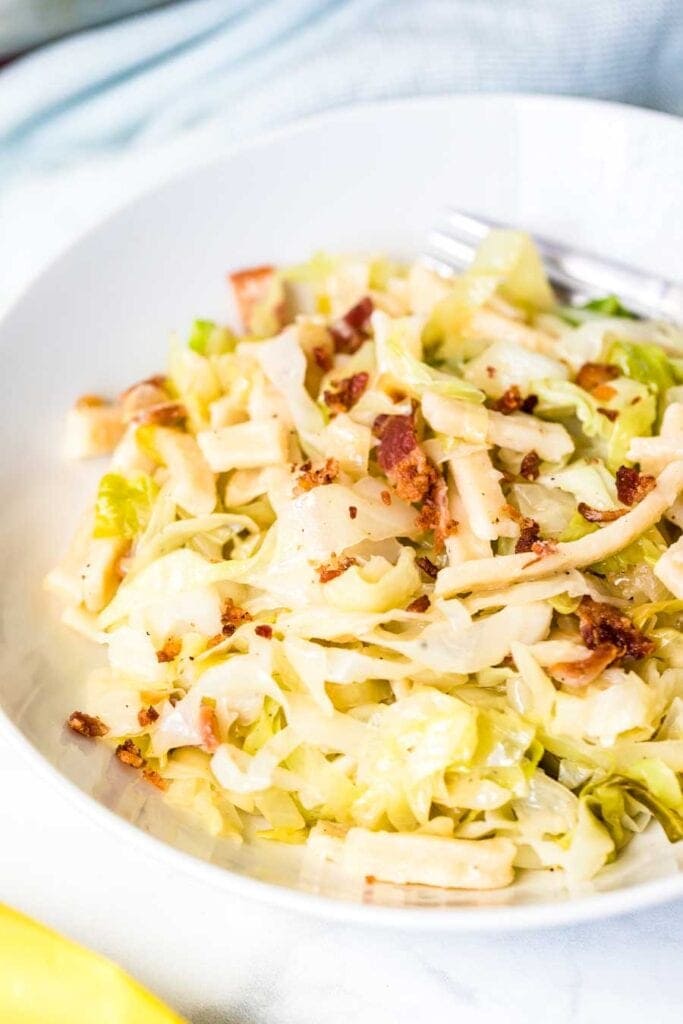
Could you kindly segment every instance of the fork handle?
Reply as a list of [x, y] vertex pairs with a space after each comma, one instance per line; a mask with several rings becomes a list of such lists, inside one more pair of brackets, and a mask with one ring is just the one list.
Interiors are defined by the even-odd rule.
[[[573, 292], [593, 298], [606, 293], [616, 293], [634, 312], [647, 317], [664, 318], [683, 323], [683, 285], [636, 270], [617, 261], [571, 250], [561, 244], [542, 237], [533, 236], [544, 262], [549, 278], [555, 283]], [[447, 223], [454, 228], [461, 239], [466, 239], [475, 248], [491, 228], [507, 227], [489, 218], [474, 217], [456, 210], [448, 210]]]

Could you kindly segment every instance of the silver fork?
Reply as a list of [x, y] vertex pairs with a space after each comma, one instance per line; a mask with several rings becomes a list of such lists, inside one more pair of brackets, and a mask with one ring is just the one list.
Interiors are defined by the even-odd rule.
[[[650, 275], [615, 261], [581, 252], [559, 243], [535, 236], [535, 242], [541, 254], [548, 277], [563, 298], [575, 303], [613, 293], [635, 313], [641, 316], [683, 323], [683, 284]], [[469, 265], [478, 245], [492, 228], [510, 227], [490, 220], [453, 209], [448, 209], [437, 227], [429, 233], [426, 247], [422, 255], [423, 261], [442, 274], [450, 274]]]

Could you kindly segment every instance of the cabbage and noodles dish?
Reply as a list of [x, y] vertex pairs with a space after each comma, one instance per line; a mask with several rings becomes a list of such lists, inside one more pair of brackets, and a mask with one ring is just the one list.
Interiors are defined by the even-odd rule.
[[676, 842], [683, 834], [683, 332], [668, 323], [636, 319], [614, 296], [566, 307], [554, 297], [531, 239], [519, 232], [491, 232], [466, 273], [447, 278], [422, 265], [319, 254], [300, 266], [252, 268], [229, 275], [241, 331], [202, 319], [172, 345], [167, 373], [133, 384], [115, 401], [83, 395], [68, 414], [67, 447], [70, 456], [111, 456], [67, 555], [47, 579], [65, 602], [63, 620], [107, 652], [68, 722], [72, 730], [108, 744], [129, 772], [215, 836], [308, 845], [307, 855], [372, 880], [468, 889], [494, 889], [511, 884], [517, 871], [561, 871], [568, 884], [594, 877], [648, 825]]

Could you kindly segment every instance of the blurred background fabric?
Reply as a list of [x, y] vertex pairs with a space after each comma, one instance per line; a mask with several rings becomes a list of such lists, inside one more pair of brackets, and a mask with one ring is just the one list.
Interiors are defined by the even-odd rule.
[[[42, 217], [47, 249], [60, 217], [71, 226], [85, 226], [125, 194], [252, 134], [302, 116], [360, 101], [487, 90], [566, 94], [616, 100], [683, 114], [683, 0], [181, 0], [73, 34], [7, 63], [0, 72], [0, 215], [8, 228], [36, 221], [36, 208], [49, 202], [50, 217]], [[0, 0], [0, 46], [10, 51], [18, 12], [33, 9], [38, 19], [49, 0]], [[71, 0], [71, 7], [89, 9], [89, 21], [105, 19], [133, 6], [131, 0]], [[23, 254], [15, 252], [11, 272], [21, 278]], [[54, 34], [58, 27], [38, 22]]]

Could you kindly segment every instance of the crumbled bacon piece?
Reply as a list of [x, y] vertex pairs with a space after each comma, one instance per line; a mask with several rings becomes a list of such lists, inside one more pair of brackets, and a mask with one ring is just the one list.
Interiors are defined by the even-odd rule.
[[593, 392], [596, 387], [598, 387], [619, 376], [621, 372], [618, 366], [611, 364], [606, 364], [587, 362], [579, 370], [576, 377], [576, 384], [583, 389], [589, 392]]
[[335, 481], [339, 475], [340, 471], [339, 462], [333, 458], [327, 458], [323, 466], [313, 469], [310, 461], [304, 462], [300, 468], [297, 485], [299, 493], [308, 491], [318, 486], [326, 485]]
[[525, 553], [533, 550], [533, 545], [539, 540], [540, 534], [540, 528], [538, 523], [534, 520], [529, 518], [522, 519], [520, 535], [515, 546], [515, 553]]
[[619, 414], [618, 410], [614, 410], [606, 408], [601, 406], [602, 407], [597, 407], [597, 412], [604, 416], [611, 422], [615, 422]]
[[324, 390], [323, 397], [325, 403], [331, 411], [337, 413], [346, 412], [354, 406], [366, 389], [370, 375], [366, 372], [360, 372], [349, 377], [331, 382], [334, 390]]
[[119, 396], [118, 400], [122, 402], [141, 387], [145, 387], [154, 388], [160, 390], [165, 390], [169, 379], [164, 374], [157, 374], [134, 383], [124, 390]]
[[540, 470], [540, 459], [537, 453], [532, 450], [523, 457], [520, 466], [520, 475], [524, 478], [530, 481], [534, 481], [538, 478]]
[[345, 557], [339, 558], [333, 554], [330, 562], [319, 566], [318, 571], [319, 581], [324, 584], [336, 578], [352, 566], [357, 564], [357, 560], [352, 557]]
[[350, 519], [354, 520], [357, 516], [358, 512], [358, 507], [351, 505], [348, 509]]
[[147, 768], [144, 768], [142, 773], [144, 780], [162, 791], [166, 791], [169, 786], [169, 782], [165, 779], [155, 770]]
[[606, 384], [602, 384], [593, 389], [592, 396], [596, 399], [603, 401], [609, 401], [617, 395], [618, 391], [610, 385]]
[[161, 650], [157, 651], [156, 654], [158, 662], [163, 663], [172, 661], [177, 657], [181, 650], [182, 644], [180, 638], [170, 637], [166, 642]]
[[445, 539], [456, 531], [457, 523], [451, 518], [448, 500], [448, 488], [442, 475], [434, 469], [434, 477], [426, 494], [417, 521], [418, 527], [425, 530], [434, 530], [434, 546], [437, 551], [442, 551]]
[[[276, 284], [276, 269], [268, 264], [238, 271], [228, 274], [228, 279], [232, 286], [241, 321], [246, 330], [250, 330], [253, 315], [258, 306], [267, 299], [271, 290]], [[284, 303], [274, 311], [278, 321], [283, 325], [286, 318], [286, 312]]]
[[389, 506], [391, 505], [391, 493], [385, 489], [380, 492], [380, 497], [384, 505]]
[[588, 596], [584, 596], [578, 609], [579, 627], [584, 642], [592, 651], [605, 644], [611, 644], [619, 649], [620, 654], [635, 658], [641, 658], [653, 653], [656, 645], [640, 631], [630, 619], [610, 604], [595, 601]]
[[418, 443], [414, 415], [384, 415], [377, 416], [373, 425], [373, 431], [379, 439], [379, 445], [377, 451], [378, 463], [392, 485], [402, 499], [412, 502], [420, 501], [426, 496], [435, 477], [436, 472]]
[[199, 732], [201, 737], [201, 745], [203, 749], [210, 753], [214, 753], [219, 744], [218, 723], [214, 708], [207, 704], [202, 704], [199, 710], [198, 721]]
[[215, 647], [224, 641], [225, 637], [222, 632], [209, 638], [207, 642], [207, 649], [211, 649]]
[[326, 373], [332, 368], [333, 362], [332, 354], [328, 349], [323, 346], [315, 346], [312, 351], [314, 361], [319, 368], [321, 370]]
[[139, 426], [143, 425], [182, 426], [187, 418], [187, 408], [180, 402], [174, 401], [165, 401], [139, 409], [130, 416], [130, 421]]
[[431, 579], [436, 579], [438, 572], [438, 568], [430, 559], [425, 556], [416, 557], [416, 564], [425, 575]]
[[598, 509], [592, 507], [581, 501], [577, 507], [578, 512], [589, 522], [604, 523], [612, 522], [620, 518], [628, 512], [627, 508], [619, 508], [606, 510]]
[[252, 617], [249, 612], [235, 604], [232, 599], [228, 599], [223, 609], [221, 617], [222, 625], [222, 632], [224, 637], [232, 636], [238, 627], [244, 623], [251, 621]]
[[552, 540], [540, 540], [534, 541], [531, 547], [531, 551], [537, 555], [540, 558], [553, 554], [557, 551], [557, 544]]
[[524, 412], [531, 413], [535, 407], [538, 401], [537, 396], [533, 395], [523, 397], [517, 385], [511, 385], [503, 394], [492, 406], [494, 410], [507, 415], [520, 410]]
[[127, 739], [123, 743], [118, 745], [115, 752], [116, 757], [124, 764], [137, 769], [144, 768], [146, 761], [140, 750], [131, 739]]
[[598, 646], [586, 657], [576, 661], [559, 663], [549, 666], [549, 671], [552, 676], [565, 686], [576, 688], [585, 687], [596, 679], [620, 654], [619, 648], [609, 642]]
[[355, 305], [333, 325], [329, 327], [336, 351], [352, 354], [358, 350], [368, 336], [367, 330], [370, 318], [374, 308], [371, 298], [366, 296]]
[[255, 627], [255, 631], [256, 635], [268, 640], [272, 639], [273, 631], [272, 625], [264, 624], [260, 624]]
[[618, 498], [625, 504], [631, 506], [640, 502], [656, 485], [656, 480], [654, 476], [639, 473], [639, 466], [629, 467], [623, 465], [618, 468], [616, 475], [616, 483]]
[[145, 728], [154, 722], [159, 718], [159, 713], [151, 704], [149, 707], [141, 709], [138, 713], [138, 722], [141, 727]]
[[98, 716], [92, 716], [80, 711], [73, 711], [67, 721], [68, 727], [73, 731], [87, 738], [97, 738], [105, 735], [109, 732], [109, 728]]
[[419, 613], [424, 613], [430, 608], [430, 598], [426, 595], [421, 595], [410, 603], [407, 607], [405, 611]]
[[93, 408], [99, 408], [108, 404], [107, 400], [101, 396], [92, 394], [87, 394], [79, 397], [74, 404], [74, 408], [78, 410]]

